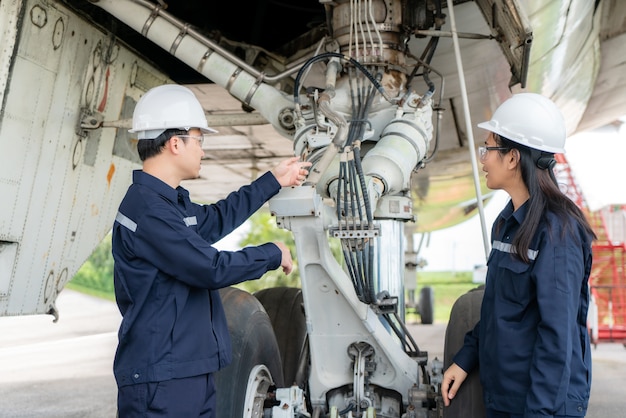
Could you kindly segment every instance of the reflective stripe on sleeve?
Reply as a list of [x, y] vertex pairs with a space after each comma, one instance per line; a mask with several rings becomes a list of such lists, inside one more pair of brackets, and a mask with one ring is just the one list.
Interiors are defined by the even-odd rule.
[[196, 216], [193, 216], [184, 218], [182, 219], [187, 227], [195, 225], [197, 225], [197, 220]]
[[124, 215], [120, 212], [118, 212], [116, 216], [115, 220], [128, 229], [133, 232], [136, 232], [137, 226], [137, 224], [129, 218]]

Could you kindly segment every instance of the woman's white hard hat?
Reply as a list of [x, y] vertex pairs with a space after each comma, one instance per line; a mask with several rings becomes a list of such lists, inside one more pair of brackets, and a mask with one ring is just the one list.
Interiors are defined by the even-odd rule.
[[490, 131], [519, 144], [542, 151], [552, 153], [565, 153], [566, 128], [564, 119], [562, 114], [554, 102], [542, 95], [534, 93], [518, 93], [509, 98], [498, 107], [489, 121], [480, 123], [476, 126]]
[[154, 139], [168, 129], [179, 129], [188, 130], [192, 128], [198, 128], [204, 133], [218, 132], [208, 126], [204, 110], [196, 97], [191, 90], [183, 86], [172, 84], [167, 84], [150, 89], [139, 100], [134, 110], [131, 133], [136, 133], [138, 139]]

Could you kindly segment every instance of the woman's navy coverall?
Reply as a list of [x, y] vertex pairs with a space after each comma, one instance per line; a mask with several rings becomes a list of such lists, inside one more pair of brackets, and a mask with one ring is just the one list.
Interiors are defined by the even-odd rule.
[[585, 416], [590, 395], [591, 375], [591, 355], [587, 324], [589, 297], [588, 280], [592, 264], [591, 237], [572, 219], [561, 219], [551, 213], [541, 222], [529, 248], [529, 265], [513, 255], [512, 241], [527, 212], [526, 203], [514, 212], [510, 201], [493, 224], [492, 243], [480, 320], [473, 330], [466, 334], [464, 347], [452, 360], [468, 373], [479, 363], [485, 405], [487, 409], [512, 413], [526, 417]]
[[155, 177], [138, 170], [133, 173], [133, 182], [121, 204], [113, 229], [114, 280], [116, 300], [123, 317], [119, 331], [119, 342], [114, 362], [114, 375], [119, 387], [139, 383], [156, 382], [213, 373], [231, 362], [231, 345], [224, 310], [217, 290], [244, 281], [261, 277], [266, 271], [279, 268], [283, 254], [275, 244], [265, 244], [255, 247], [248, 247], [236, 252], [219, 252], [211, 245], [235, 229], [280, 190], [280, 185], [272, 174], [268, 173], [213, 205], [198, 205], [190, 201], [188, 191], [181, 187], [174, 189]]

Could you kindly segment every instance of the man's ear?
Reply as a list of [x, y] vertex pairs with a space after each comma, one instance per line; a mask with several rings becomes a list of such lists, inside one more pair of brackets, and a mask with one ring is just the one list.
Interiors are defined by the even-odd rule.
[[180, 153], [180, 150], [182, 139], [177, 136], [172, 136], [166, 143], [166, 147], [170, 153], [176, 155]]

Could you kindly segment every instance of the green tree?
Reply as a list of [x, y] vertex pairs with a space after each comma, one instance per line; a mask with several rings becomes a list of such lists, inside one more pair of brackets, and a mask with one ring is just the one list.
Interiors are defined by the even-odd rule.
[[[297, 251], [292, 232], [278, 227], [275, 218], [266, 210], [262, 209], [254, 214], [248, 221], [250, 228], [247, 234], [239, 241], [238, 245], [242, 247], [249, 245], [258, 245], [262, 243], [279, 241], [285, 243], [290, 250], [294, 261], [294, 267], [290, 275], [285, 275], [280, 268], [276, 270], [268, 272], [258, 280], [249, 281], [241, 283], [235, 286], [252, 293], [258, 290], [267, 288], [283, 286], [290, 287], [301, 287], [301, 277], [299, 273], [297, 258]], [[342, 257], [341, 244], [339, 240], [334, 238], [329, 238], [331, 250], [336, 260], [341, 263]]]
[[78, 271], [69, 283], [69, 287], [92, 294], [110, 299], [114, 299], [113, 273], [114, 263], [111, 251], [112, 246], [111, 241], [111, 233], [109, 233], [95, 249], [91, 255]]
[[241, 283], [235, 286], [252, 293], [258, 290], [266, 288], [283, 286], [292, 287], [301, 287], [299, 271], [297, 267], [297, 258], [295, 242], [291, 232], [280, 228], [276, 225], [275, 218], [266, 210], [263, 209], [256, 212], [248, 221], [250, 228], [247, 234], [239, 241], [238, 245], [242, 247], [250, 245], [259, 245], [263, 243], [280, 241], [286, 244], [291, 252], [294, 262], [294, 268], [290, 275], [285, 275], [281, 269], [270, 271], [263, 275], [261, 279]]

